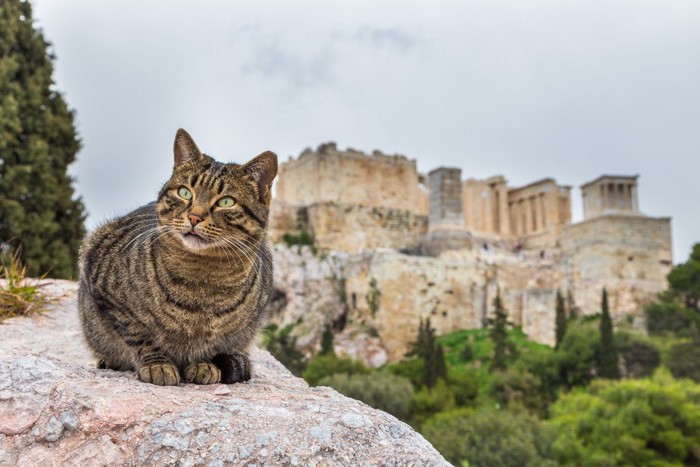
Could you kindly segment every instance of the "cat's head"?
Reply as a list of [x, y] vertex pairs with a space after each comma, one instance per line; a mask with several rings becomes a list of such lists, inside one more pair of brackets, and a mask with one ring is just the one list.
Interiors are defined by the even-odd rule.
[[174, 167], [172, 177], [163, 187], [158, 197], [157, 210], [159, 225], [171, 227], [180, 241], [190, 250], [198, 251], [218, 248], [241, 253], [264, 238], [271, 198], [271, 185], [277, 173], [277, 156], [271, 152], [264, 152], [243, 165], [218, 162], [201, 152], [189, 134], [184, 129], [178, 129], [174, 145]]

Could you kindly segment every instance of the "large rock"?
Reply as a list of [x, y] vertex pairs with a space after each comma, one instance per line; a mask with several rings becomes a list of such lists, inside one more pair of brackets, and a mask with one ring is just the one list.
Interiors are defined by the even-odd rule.
[[0, 325], [0, 465], [38, 466], [43, 465], [346, 465], [447, 465], [445, 461], [432, 446], [408, 426], [390, 415], [343, 396], [328, 388], [309, 388], [304, 381], [293, 376], [265, 351], [253, 350], [254, 374], [252, 380], [243, 384], [202, 386], [183, 384], [176, 387], [159, 387], [139, 382], [134, 374], [95, 369], [81, 336], [77, 316], [75, 283], [57, 282], [50, 287], [63, 296], [47, 313], [29, 318], [15, 318]]

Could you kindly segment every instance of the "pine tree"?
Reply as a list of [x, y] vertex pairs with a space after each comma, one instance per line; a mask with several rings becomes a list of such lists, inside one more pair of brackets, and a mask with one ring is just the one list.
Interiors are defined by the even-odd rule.
[[80, 199], [73, 199], [74, 192], [67, 171], [80, 147], [74, 126], [74, 115], [55, 88], [52, 78], [54, 56], [47, 50], [49, 46], [42, 33], [33, 26], [31, 5], [25, 0], [3, 0], [0, 4], [0, 194], [0, 244], [21, 244], [22, 259], [29, 268], [29, 274], [35, 276], [46, 273], [54, 277], [76, 277], [75, 265], [81, 237], [84, 233], [84, 209]]
[[323, 332], [321, 342], [321, 346], [320, 355], [335, 355], [334, 346], [334, 336], [330, 325], [326, 325]]
[[560, 290], [557, 290], [555, 312], [556, 312], [555, 325], [556, 325], [555, 332], [555, 349], [558, 349], [566, 333], [567, 325], [567, 321], [566, 310], [564, 300]]
[[488, 320], [488, 324], [491, 329], [489, 335], [493, 345], [493, 356], [490, 371], [506, 370], [507, 365], [507, 359], [515, 353], [515, 349], [508, 339], [507, 329], [508, 323], [508, 315], [502, 304], [499, 290], [494, 300], [494, 317]]
[[442, 347], [437, 341], [435, 329], [431, 326], [430, 317], [426, 320], [420, 319], [419, 332], [416, 341], [413, 342], [407, 356], [416, 356], [422, 358], [424, 363], [423, 368], [422, 385], [432, 389], [440, 378], [447, 380], [447, 368], [444, 355], [444, 351]]
[[619, 378], [618, 361], [618, 357], [613, 338], [613, 327], [608, 305], [608, 298], [606, 289], [604, 288], [602, 294], [600, 329], [600, 333], [601, 343], [599, 359], [599, 375], [604, 378], [616, 379]]

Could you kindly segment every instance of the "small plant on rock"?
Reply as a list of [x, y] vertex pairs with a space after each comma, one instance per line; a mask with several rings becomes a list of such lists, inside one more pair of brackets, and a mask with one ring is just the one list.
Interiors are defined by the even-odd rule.
[[28, 315], [41, 311], [43, 307], [49, 300], [40, 290], [41, 285], [36, 281], [31, 281], [27, 276], [27, 266], [21, 263], [21, 253], [18, 248], [14, 253], [3, 254], [0, 258], [0, 321], [17, 316]]

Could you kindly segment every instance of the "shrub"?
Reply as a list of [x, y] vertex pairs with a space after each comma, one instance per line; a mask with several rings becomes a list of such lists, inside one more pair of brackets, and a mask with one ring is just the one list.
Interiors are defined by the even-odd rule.
[[448, 376], [448, 387], [454, 395], [456, 406], [474, 406], [479, 393], [479, 386], [480, 384], [478, 376], [475, 371], [469, 369], [465, 371], [454, 369], [450, 369]]
[[494, 373], [490, 388], [491, 395], [498, 403], [504, 407], [524, 407], [531, 411], [538, 412], [542, 411], [546, 405], [539, 391], [540, 382], [535, 376], [528, 372], [520, 369], [510, 368], [505, 371]]
[[596, 373], [597, 357], [600, 352], [600, 338], [594, 322], [590, 321], [582, 323], [570, 323], [565, 336], [557, 352], [557, 359], [562, 382], [568, 388], [587, 385], [594, 377]]
[[585, 392], [571, 393], [563, 396], [551, 408], [552, 417], [550, 424], [557, 434], [553, 447], [557, 460], [564, 465], [596, 466], [659, 465], [699, 465], [700, 456], [700, 388], [692, 383], [658, 379], [649, 380], [597, 381]]
[[296, 324], [288, 325], [281, 329], [275, 324], [270, 324], [263, 330], [263, 345], [273, 356], [296, 376], [301, 375], [304, 370], [306, 363], [303, 354], [296, 348], [296, 337], [291, 334]]
[[405, 378], [385, 372], [376, 372], [372, 374], [356, 374], [350, 375], [343, 373], [337, 373], [323, 378], [319, 381], [318, 385], [331, 387], [346, 396], [360, 400], [370, 406], [387, 412], [404, 420], [407, 416], [414, 391], [410, 382]]
[[696, 382], [700, 383], [700, 341], [696, 339], [693, 341], [676, 344], [671, 347], [667, 358], [664, 362], [675, 378], [688, 378]]
[[623, 376], [631, 378], [639, 378], [651, 376], [659, 365], [661, 361], [661, 355], [659, 351], [651, 341], [643, 336], [626, 332], [618, 332], [615, 336], [615, 343], [620, 357]]
[[443, 378], [439, 378], [433, 388], [424, 387], [414, 393], [410, 406], [410, 422], [416, 429], [420, 429], [423, 422], [437, 413], [455, 408], [455, 396]]
[[416, 390], [421, 388], [423, 380], [424, 366], [424, 361], [421, 357], [404, 360], [390, 365], [386, 368], [393, 374], [407, 378], [413, 385]]
[[335, 374], [342, 373], [350, 375], [366, 374], [370, 371], [361, 361], [352, 359], [348, 357], [337, 357], [334, 355], [320, 355], [309, 361], [302, 375], [309, 385], [314, 386], [318, 385], [320, 380], [328, 376]]
[[0, 321], [9, 318], [22, 315], [27, 315], [41, 311], [44, 305], [48, 302], [48, 298], [41, 292], [40, 285], [35, 281], [30, 281], [27, 277], [27, 272], [28, 268], [22, 264], [19, 249], [13, 254], [1, 254], [0, 270]]
[[645, 313], [647, 330], [651, 336], [670, 336], [689, 337], [694, 327], [698, 325], [698, 313], [677, 303], [672, 298], [665, 296], [661, 301], [651, 304], [645, 308]]
[[474, 414], [468, 409], [459, 409], [436, 415], [424, 423], [423, 434], [449, 462], [459, 465], [465, 462], [469, 465], [515, 467], [530, 466], [534, 467], [556, 465], [550, 458], [548, 448], [552, 436], [547, 426], [525, 413], [502, 410], [490, 410]]

